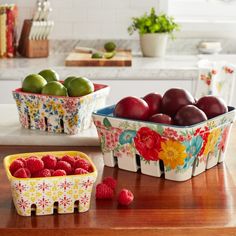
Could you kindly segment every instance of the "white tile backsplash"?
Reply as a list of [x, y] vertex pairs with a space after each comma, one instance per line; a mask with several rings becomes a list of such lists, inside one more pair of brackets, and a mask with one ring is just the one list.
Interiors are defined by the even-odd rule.
[[[130, 25], [132, 16], [138, 16], [149, 10], [152, 7], [158, 8], [157, 7], [158, 0], [50, 0], [53, 11], [49, 18], [55, 21], [55, 27], [51, 35], [51, 39], [105, 39], [112, 38], [129, 39], [130, 37], [127, 32], [127, 27]], [[19, 9], [18, 36], [20, 33], [23, 20], [26, 19], [32, 18], [33, 12], [36, 6], [36, 0], [0, 0], [1, 3], [16, 3]], [[130, 38], [138, 38], [138, 35], [136, 35]]]

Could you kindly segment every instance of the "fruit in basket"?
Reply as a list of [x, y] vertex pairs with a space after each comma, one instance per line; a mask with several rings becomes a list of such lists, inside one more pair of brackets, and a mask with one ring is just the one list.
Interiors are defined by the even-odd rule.
[[29, 170], [31, 174], [33, 174], [43, 169], [44, 169], [44, 164], [42, 160], [34, 156], [30, 157], [26, 160], [26, 165]]
[[208, 118], [209, 119], [225, 113], [228, 111], [227, 105], [226, 104], [223, 99], [215, 96], [209, 95], [201, 98], [197, 101], [196, 106], [203, 111], [204, 111]]
[[143, 97], [143, 101], [144, 100], [148, 103], [149, 109], [149, 115], [151, 116], [160, 112], [161, 110], [161, 106], [162, 96], [160, 94], [156, 93], [151, 93], [147, 94], [147, 95]]
[[69, 84], [72, 80], [76, 78], [75, 76], [70, 76], [68, 77], [64, 80], [63, 84], [68, 90]]
[[41, 71], [40, 70], [39, 75], [41, 75], [47, 82], [54, 81], [59, 81], [59, 76], [56, 71], [55, 71], [51, 69], [46, 69]]
[[22, 91], [24, 92], [37, 93], [41, 93], [42, 89], [47, 83], [47, 82], [41, 75], [35, 74], [29, 74], [24, 80], [22, 84]]
[[195, 106], [193, 105], [187, 105], [183, 107], [182, 107], [177, 113], [174, 119], [176, 124], [180, 126], [186, 126], [196, 124], [207, 120], [207, 117], [205, 113], [201, 110]]
[[163, 96], [162, 101], [162, 105], [161, 107], [162, 113], [166, 114], [172, 117], [172, 119], [180, 108], [186, 105], [191, 105], [195, 103], [195, 101], [193, 97], [187, 90], [178, 88], [173, 88], [168, 90], [167, 90]]
[[76, 168], [74, 172], [75, 175], [79, 174], [77, 175], [82, 174], [88, 174], [89, 172], [84, 169], [80, 168]]
[[13, 161], [10, 166], [9, 169], [12, 175], [14, 175], [14, 174], [18, 169], [26, 167], [25, 166], [25, 165], [22, 161], [22, 160], [17, 159]]
[[65, 170], [59, 169], [57, 170], [55, 170], [52, 175], [53, 176], [66, 176], [67, 175]]
[[48, 82], [43, 88], [41, 93], [46, 95], [63, 96], [68, 96], [67, 90], [60, 82], [56, 81], [50, 81], [52, 82]]
[[48, 169], [43, 169], [33, 174], [32, 177], [36, 178], [43, 177], [50, 177], [51, 175], [51, 171]]
[[116, 48], [116, 44], [113, 42], [108, 42], [104, 44], [104, 48], [106, 51], [107, 52], [113, 52]]
[[68, 162], [60, 160], [61, 161], [58, 161], [55, 168], [56, 170], [60, 169], [65, 171], [67, 175], [71, 174], [72, 172], [72, 168], [70, 164]]
[[44, 167], [50, 169], [54, 169], [56, 165], [57, 161], [56, 157], [55, 157], [52, 155], [46, 155], [42, 157], [42, 161], [44, 162]]
[[118, 103], [117, 103], [114, 109], [114, 116], [124, 118], [140, 120], [147, 120], [149, 116], [149, 107], [146, 101], [137, 97], [131, 96], [121, 99]]
[[171, 117], [165, 114], [159, 113], [160, 114], [155, 114], [149, 118], [149, 121], [157, 123], [167, 124], [169, 125], [173, 124], [173, 121]]
[[15, 172], [13, 176], [17, 178], [27, 178], [31, 177], [31, 174], [28, 168], [21, 168], [19, 169]]
[[88, 79], [84, 77], [80, 77], [76, 78], [71, 81], [70, 82], [68, 86], [68, 90], [69, 96], [73, 97], [77, 97], [86, 95], [91, 93], [94, 92], [94, 86], [92, 82]]

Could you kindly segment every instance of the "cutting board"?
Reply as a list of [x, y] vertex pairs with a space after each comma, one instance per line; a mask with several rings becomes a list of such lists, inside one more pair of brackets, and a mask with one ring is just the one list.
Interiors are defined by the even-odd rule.
[[65, 61], [65, 65], [68, 66], [89, 66], [106, 67], [113, 66], [118, 67], [131, 66], [132, 64], [132, 57], [131, 50], [123, 50], [121, 49], [116, 51], [116, 55], [113, 58], [109, 59], [102, 58], [100, 59], [95, 59], [91, 58], [91, 54], [89, 53], [76, 52], [76, 51], [71, 52], [67, 57]]

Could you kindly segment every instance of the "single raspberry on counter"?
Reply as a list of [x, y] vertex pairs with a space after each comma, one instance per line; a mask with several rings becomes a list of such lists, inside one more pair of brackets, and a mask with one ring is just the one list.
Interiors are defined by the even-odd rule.
[[66, 155], [62, 157], [61, 160], [69, 163], [71, 166], [73, 168], [75, 164], [75, 159], [76, 158]]
[[56, 170], [60, 169], [65, 171], [67, 175], [72, 174], [72, 169], [71, 165], [67, 162], [63, 161], [58, 161], [55, 168]]
[[117, 184], [117, 180], [116, 180], [110, 176], [108, 177], [107, 177], [104, 179], [103, 179], [102, 183], [106, 184], [108, 186], [112, 189], [115, 190]]
[[23, 164], [22, 160], [17, 159], [13, 161], [10, 166], [9, 169], [12, 175], [14, 175], [14, 174], [18, 169], [23, 168], [25, 167], [24, 162]]
[[66, 176], [66, 171], [61, 169], [57, 169], [59, 170], [55, 170], [52, 175], [53, 176]]
[[31, 174], [28, 168], [21, 168], [19, 169], [15, 172], [13, 176], [17, 178], [30, 178], [31, 176]]
[[42, 170], [41, 170], [33, 174], [32, 177], [36, 178], [37, 177], [51, 177], [51, 171], [48, 169], [44, 169]]
[[86, 161], [87, 160], [82, 159], [78, 159], [75, 163], [75, 170], [76, 168], [80, 168], [84, 169], [89, 172], [91, 164]]
[[80, 168], [76, 168], [74, 172], [75, 175], [85, 174], [90, 173], [84, 169]]
[[57, 163], [57, 160], [55, 156], [51, 155], [46, 155], [42, 157], [42, 161], [44, 162], [44, 167], [48, 169], [54, 169]]
[[101, 183], [99, 184], [97, 184], [96, 189], [96, 199], [111, 199], [113, 198], [114, 194], [113, 190], [105, 184]]
[[131, 204], [134, 198], [134, 196], [132, 192], [130, 190], [126, 189], [122, 189], [120, 193], [119, 192], [118, 201], [120, 205], [122, 205], [127, 206]]
[[32, 174], [41, 170], [44, 169], [44, 162], [40, 159], [36, 157], [33, 156], [29, 158], [26, 161], [26, 165], [28, 169], [29, 169], [31, 174]]

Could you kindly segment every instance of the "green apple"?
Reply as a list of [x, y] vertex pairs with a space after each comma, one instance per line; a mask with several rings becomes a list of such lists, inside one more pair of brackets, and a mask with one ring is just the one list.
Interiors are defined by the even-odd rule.
[[46, 95], [63, 96], [68, 96], [67, 90], [60, 82], [56, 81], [52, 81], [48, 83], [43, 87], [43, 88], [41, 93]]
[[37, 74], [29, 74], [24, 80], [22, 86], [22, 91], [25, 92], [37, 93], [41, 93], [42, 88], [47, 84], [47, 81], [41, 76]]
[[69, 96], [73, 97], [77, 97], [86, 95], [92, 93], [94, 90], [94, 86], [92, 82], [88, 79], [84, 77], [74, 78], [69, 84], [68, 91]]
[[39, 76], [40, 75], [46, 79], [48, 81], [46, 82], [55, 81], [59, 81], [59, 76], [56, 71], [55, 71], [51, 69], [45, 69], [47, 70], [43, 70], [39, 72]]

